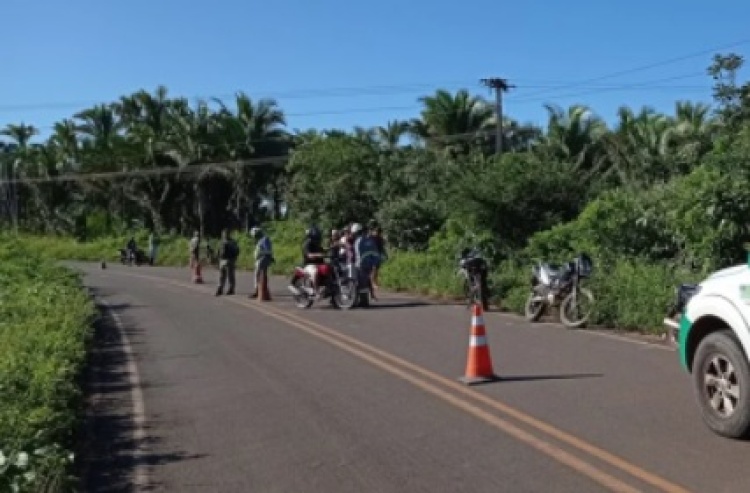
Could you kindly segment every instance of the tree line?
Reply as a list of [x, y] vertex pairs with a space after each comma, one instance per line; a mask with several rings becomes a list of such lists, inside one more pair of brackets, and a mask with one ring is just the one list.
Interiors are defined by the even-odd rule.
[[[284, 112], [273, 99], [254, 100], [241, 92], [229, 103], [214, 99], [191, 104], [187, 98], [169, 96], [165, 87], [124, 96], [117, 101], [85, 109], [56, 124], [45, 143], [32, 142], [39, 129], [27, 124], [8, 124], [0, 133], [0, 215], [6, 227], [15, 226], [30, 232], [75, 234], [83, 237], [112, 234], [137, 224], [185, 234], [194, 228], [215, 236], [222, 227], [245, 228], [251, 224], [289, 216], [329, 227], [376, 218], [382, 223], [392, 244], [401, 249], [426, 250], [432, 238], [452, 220], [469, 226], [473, 234], [492, 237], [488, 244], [499, 258], [535, 245], [539, 254], [572, 249], [585, 247], [656, 259], [678, 259], [694, 263], [707, 254], [715, 264], [739, 256], [735, 243], [745, 235], [743, 191], [732, 186], [748, 167], [741, 156], [749, 133], [750, 85], [735, 80], [744, 58], [730, 54], [715, 56], [706, 74], [714, 79], [713, 106], [677, 100], [673, 114], [661, 114], [648, 107], [635, 110], [623, 105], [612, 128], [584, 104], [563, 108], [547, 104], [548, 124], [543, 128], [506, 118], [502, 126], [505, 153], [494, 155], [496, 119], [492, 104], [467, 90], [439, 91], [419, 99], [422, 109], [418, 117], [373, 128], [356, 127], [351, 131], [289, 131]], [[701, 214], [689, 208], [701, 197], [707, 205]], [[597, 245], [582, 245], [580, 237], [596, 238]], [[556, 237], [539, 247], [554, 229]]]

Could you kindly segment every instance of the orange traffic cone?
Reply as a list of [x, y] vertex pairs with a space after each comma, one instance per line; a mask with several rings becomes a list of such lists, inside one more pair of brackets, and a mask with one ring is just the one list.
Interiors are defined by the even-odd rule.
[[198, 284], [202, 284], [203, 280], [201, 270], [201, 263], [202, 262], [198, 261], [195, 264], [192, 279], [194, 283]]
[[481, 305], [474, 303], [473, 308], [470, 344], [468, 355], [468, 359], [464, 377], [458, 379], [466, 385], [471, 385], [490, 382], [499, 380], [499, 377], [494, 374], [489, 348], [486, 335]]
[[268, 285], [268, 278], [267, 271], [264, 270], [260, 275], [259, 286], [258, 301], [271, 301], [271, 297]]

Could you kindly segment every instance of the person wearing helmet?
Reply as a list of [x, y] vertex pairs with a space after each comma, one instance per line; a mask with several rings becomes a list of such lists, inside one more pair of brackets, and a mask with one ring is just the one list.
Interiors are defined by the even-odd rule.
[[[319, 229], [314, 225], [306, 230], [306, 236], [302, 246], [303, 259], [302, 266], [312, 280], [314, 292], [318, 294], [318, 265], [325, 263], [325, 251], [322, 242], [322, 235]], [[290, 285], [294, 285], [294, 275], [290, 281]]]

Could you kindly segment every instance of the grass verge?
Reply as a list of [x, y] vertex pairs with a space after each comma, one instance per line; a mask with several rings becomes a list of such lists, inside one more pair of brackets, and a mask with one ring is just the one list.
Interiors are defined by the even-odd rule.
[[28, 242], [2, 237], [0, 243], [0, 396], [0, 491], [63, 491], [74, 482], [69, 474], [73, 459], [72, 454], [76, 426], [83, 401], [78, 380], [86, 360], [87, 346], [91, 339], [91, 324], [95, 312], [78, 276], [28, 249]]

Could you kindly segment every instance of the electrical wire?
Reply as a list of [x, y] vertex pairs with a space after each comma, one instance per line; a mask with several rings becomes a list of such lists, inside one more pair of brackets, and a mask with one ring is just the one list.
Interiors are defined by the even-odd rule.
[[[559, 86], [555, 89], [567, 89], [590, 83], [648, 70], [703, 56], [714, 54], [719, 51], [744, 45], [750, 43], [750, 38], [747, 38], [711, 48], [702, 51], [676, 57], [669, 59], [615, 72], [592, 78], [586, 79], [570, 84]], [[537, 96], [548, 92], [553, 89], [549, 89], [536, 92], [527, 97]]]

